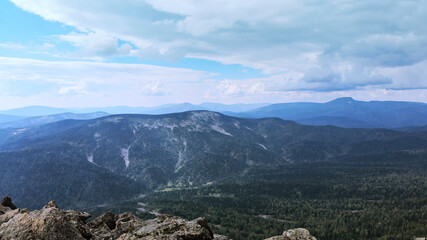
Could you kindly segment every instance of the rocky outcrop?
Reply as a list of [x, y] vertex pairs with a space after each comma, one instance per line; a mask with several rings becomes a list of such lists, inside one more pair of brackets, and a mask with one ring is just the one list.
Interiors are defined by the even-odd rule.
[[299, 228], [295, 229], [291, 229], [284, 232], [283, 233], [283, 234], [279, 236], [275, 236], [264, 240], [317, 240], [316, 238], [312, 236], [308, 230], [303, 228]]
[[86, 221], [92, 216], [90, 214], [73, 210], [61, 210], [53, 200], [40, 210], [30, 211], [26, 209], [11, 208], [13, 205], [9, 197], [5, 199], [0, 206], [0, 240], [15, 239], [38, 239], [53, 240], [72, 239], [83, 240], [88, 239], [93, 240], [110, 239], [131, 240], [135, 239], [152, 240], [210, 240], [214, 239], [229, 240], [227, 237], [214, 235], [205, 218], [200, 218], [190, 221], [185, 220], [181, 218], [169, 215], [160, 215], [155, 219], [144, 221], [130, 213], [125, 213], [117, 215], [111, 212], [104, 213], [103, 215], [89, 222]]
[[[68, 239], [85, 240], [132, 240], [136, 239], [149, 240], [231, 240], [230, 238], [220, 235], [214, 235], [205, 218], [200, 218], [190, 221], [185, 220], [179, 217], [168, 215], [160, 215], [155, 219], [148, 220], [144, 221], [130, 213], [125, 213], [117, 215], [111, 212], [107, 212], [95, 219], [88, 222], [91, 215], [87, 213], [73, 210], [63, 210], [58, 207], [54, 201], [50, 201], [47, 205], [40, 210], [29, 211], [28, 209], [20, 209], [15, 207], [9, 197], [5, 197], [0, 206], [0, 240], [12, 240], [17, 239], [28, 240], [33, 239], [56, 240]], [[305, 229], [299, 228], [286, 231], [282, 235], [266, 239], [267, 240], [317, 240]]]

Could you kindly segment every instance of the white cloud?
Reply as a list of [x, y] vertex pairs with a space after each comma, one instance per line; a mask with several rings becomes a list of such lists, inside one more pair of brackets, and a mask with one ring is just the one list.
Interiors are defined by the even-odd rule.
[[111, 63], [78, 61], [50, 61], [16, 58], [0, 57], [0, 78], [3, 80], [17, 80], [40, 81], [64, 84], [75, 83], [81, 81], [108, 85], [113, 84], [130, 85], [145, 84], [153, 81], [170, 82], [193, 82], [210, 76], [210, 74], [202, 71], [180, 68], [174, 68], [141, 64], [129, 64]]
[[221, 82], [220, 82], [218, 86], [216, 87], [220, 90], [226, 95], [238, 95], [242, 93], [242, 89], [240, 84], [236, 83], [232, 83], [231, 81], [226, 80]]
[[291, 13], [296, 10], [301, 10], [301, 6], [298, 1], [268, 0], [264, 1], [244, 0], [226, 1], [228, 0], [207, 0], [202, 2], [195, 0], [172, 1], [168, 0], [146, 0], [157, 10], [174, 13], [185, 16], [183, 20], [176, 21], [180, 31], [184, 31], [197, 36], [204, 35], [222, 29], [229, 29], [234, 27], [239, 23], [248, 23], [256, 24], [261, 22], [274, 23], [286, 23], [288, 19], [286, 15]]
[[[333, 96], [337, 97], [354, 94], [365, 100], [370, 92], [375, 99], [379, 96], [386, 98], [397, 98], [397, 92], [401, 93], [403, 98], [412, 98], [416, 96], [427, 100], [427, 96], [422, 95], [427, 91], [426, 71], [427, 67], [427, 61], [411, 66], [406, 66], [398, 68], [379, 67], [366, 70], [356, 68], [351, 65], [338, 66], [329, 69], [325, 67], [309, 71], [315, 78], [298, 71], [291, 71], [263, 78], [233, 79], [220, 80], [211, 79], [212, 75], [206, 72], [188, 69], [163, 67], [140, 64], [128, 64], [76, 61], [46, 61], [26, 59], [0, 57], [0, 78], [2, 84], [8, 83], [9, 88], [19, 88], [26, 85], [43, 84], [38, 87], [33, 87], [32, 95], [39, 96], [43, 95], [49, 99], [59, 99], [54, 103], [82, 104], [116, 105], [120, 104], [135, 105], [155, 105], [171, 102], [190, 102], [219, 101], [228, 103], [237, 102], [273, 102], [299, 100], [326, 100]], [[28, 90], [22, 91], [16, 91], [6, 94], [10, 97], [14, 96], [30, 100]], [[419, 88], [418, 95], [411, 95], [405, 89]], [[73, 97], [81, 98], [80, 102], [73, 100], [60, 100]], [[351, 79], [354, 76], [360, 76], [360, 80]], [[337, 80], [333, 77], [324, 77], [332, 74], [336, 76]]]
[[389, 67], [381, 68], [377, 69], [378, 73], [383, 75], [394, 80], [394, 84], [388, 86], [387, 89], [427, 89], [427, 61], [424, 61], [411, 66], [393, 67]]
[[[146, 59], [176, 60], [185, 57], [194, 57], [213, 60], [226, 64], [239, 64], [261, 70], [270, 76], [264, 79], [249, 79], [238, 82], [225, 79], [222, 83], [217, 82], [209, 86], [227, 95], [236, 96], [244, 94], [303, 90], [326, 91], [370, 89], [424, 88], [425, 84], [425, 76], [416, 73], [415, 69], [423, 72], [422, 68], [427, 60], [427, 30], [422, 23], [427, 22], [427, 1], [421, 0], [360, 1], [340, 0], [321, 1], [313, 0], [170, 0], [130, 0], [125, 2], [116, 0], [94, 1], [26, 0], [10, 0], [18, 6], [27, 11], [37, 14], [48, 20], [60, 22], [77, 28], [80, 32], [57, 36], [78, 49], [68, 57], [102, 60], [107, 57], [116, 56], [135, 56]], [[132, 44], [118, 46], [119, 39]], [[108, 81], [106, 74], [98, 73], [106, 78], [102, 81]], [[286, 75], [290, 72], [294, 73], [292, 78]], [[379, 11], [388, 13], [379, 15]]]
[[80, 81], [73, 85], [65, 87], [61, 87], [58, 92], [60, 94], [67, 94], [71, 93], [84, 94], [88, 94], [88, 92], [86, 90], [86, 83], [82, 81]]
[[146, 85], [141, 88], [141, 93], [145, 95], [152, 96], [161, 96], [167, 94], [165, 87], [160, 82], [154, 81]]
[[[144, 52], [149, 51], [148, 56], [170, 52], [181, 52], [180, 57], [189, 56], [196, 56], [228, 63], [236, 63], [262, 69], [268, 72], [277, 72], [291, 70], [305, 66], [312, 67], [318, 63], [319, 56], [329, 56], [328, 60], [337, 62], [355, 58], [370, 62], [385, 63], [384, 55], [376, 56], [378, 52], [377, 43], [384, 44], [384, 38], [394, 54], [396, 59], [400, 56], [407, 56], [412, 61], [418, 61], [426, 55], [414, 53], [420, 48], [413, 49], [406, 47], [404, 43], [417, 42], [425, 45], [426, 30], [419, 23], [427, 21], [425, 13], [427, 9], [427, 2], [420, 0], [405, 1], [397, 0], [382, 2], [365, 0], [359, 1], [350, 1], [334, 0], [323, 2], [312, 0], [237, 0], [233, 1], [221, 0], [208, 0], [204, 1], [192, 0], [148, 0], [144, 1], [134, 0], [124, 2], [115, 0], [99, 1], [73, 1], [41, 0], [36, 2], [29, 0], [12, 0], [17, 6], [41, 16], [48, 20], [58, 21], [76, 27], [85, 33], [90, 39], [92, 35], [102, 35], [103, 42], [96, 36], [99, 53], [114, 53], [113, 49], [117, 44], [107, 39], [120, 39], [131, 42]], [[377, 14], [380, 9], [388, 15]], [[406, 39], [399, 45], [399, 37]], [[397, 38], [389, 37], [398, 33]], [[395, 64], [400, 65], [399, 61], [395, 60]]]
[[49, 61], [15, 58], [0, 57], [0, 88], [8, 92], [0, 92], [0, 108], [15, 106], [32, 105], [37, 104], [55, 106], [97, 106], [116, 105], [149, 106], [173, 102], [202, 101], [204, 92], [210, 88], [214, 88], [213, 83], [208, 80], [212, 75], [207, 72], [181, 68], [173, 68], [140, 64], [126, 64], [99, 62], [77, 61]]
[[424, 47], [427, 42], [427, 35], [416, 35], [410, 31], [409, 33], [397, 35], [395, 34], [375, 34], [358, 39], [351, 44], [345, 45], [342, 48], [340, 52], [344, 58], [348, 56], [366, 61], [369, 65], [380, 66], [401, 66], [410, 65], [425, 60], [427, 57], [427, 49]]
[[382, 89], [396, 90], [409, 89], [419, 89], [427, 91], [427, 60], [412, 66], [394, 67], [361, 67], [357, 65], [345, 64], [332, 67], [326, 66], [309, 69], [306, 73], [295, 71], [272, 75], [264, 78], [230, 79], [224, 80], [217, 84], [217, 89], [224, 95], [267, 96], [273, 94], [285, 94], [285, 92], [301, 91], [318, 92], [342, 92], [344, 95], [353, 91], [376, 91]]
[[70, 43], [79, 49], [71, 55], [71, 57], [80, 58], [88, 58], [101, 59], [105, 57], [116, 56], [129, 56], [131, 52], [132, 46], [128, 43], [123, 44], [120, 46], [118, 46], [118, 38], [111, 35], [105, 32], [99, 31], [98, 32], [80, 33], [75, 33], [75, 32], [65, 35], [61, 35], [57, 36], [60, 40], [65, 41]]
[[22, 50], [27, 48], [23, 45], [14, 43], [0, 43], [0, 47], [8, 49], [18, 50]]
[[[2, 82], [14, 87], [18, 88], [26, 82], [30, 84], [45, 84], [44, 89], [58, 89], [50, 94], [93, 94], [93, 93], [114, 95], [116, 91], [130, 91], [134, 94], [144, 94], [152, 96], [158, 96], [166, 94], [165, 86], [170, 85], [176, 90], [175, 94], [179, 94], [181, 88], [210, 77], [209, 73], [189, 69], [164, 67], [141, 64], [126, 64], [95, 62], [73, 61], [47, 61], [16, 58], [10, 58], [0, 57], [0, 78]], [[136, 89], [140, 89], [139, 93], [135, 92]]]
[[[327, 101], [337, 97], [350, 96], [362, 100], [384, 99], [391, 100], [427, 101], [427, 81], [410, 80], [405, 76], [412, 75], [416, 79], [426, 76], [427, 63], [424, 62], [411, 67], [374, 69], [380, 74], [393, 80], [393, 83], [386, 83], [379, 87], [367, 85], [345, 91], [321, 91], [301, 90], [301, 83], [306, 84], [305, 89], [315, 89], [318, 82], [301, 81], [305, 76], [299, 72], [289, 72], [264, 78], [253, 78], [241, 80], [226, 79], [220, 82], [210, 78], [212, 76], [205, 72], [187, 69], [160, 67], [141, 64], [123, 64], [99, 62], [73, 61], [64, 61], [56, 62], [25, 59], [0, 57], [0, 89], [6, 93], [0, 92], [0, 108], [8, 108], [35, 104], [62, 107], [73, 107], [119, 105], [142, 106], [151, 106], [174, 102], [187, 102], [198, 103], [210, 101], [229, 103], [316, 101]], [[413, 86], [426, 87], [423, 89], [406, 90]], [[337, 69], [343, 71], [348, 68], [342, 67]]]

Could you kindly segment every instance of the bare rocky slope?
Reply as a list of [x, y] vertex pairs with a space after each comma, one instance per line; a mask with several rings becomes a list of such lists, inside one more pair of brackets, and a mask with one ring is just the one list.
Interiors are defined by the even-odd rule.
[[[56, 240], [69, 239], [88, 239], [92, 240], [111, 239], [130, 240], [134, 239], [155, 240], [210, 240], [214, 239], [223, 240], [229, 240], [228, 236], [214, 235], [205, 218], [200, 218], [190, 221], [185, 220], [181, 218], [169, 215], [161, 215], [154, 219], [144, 221], [130, 213], [125, 213], [117, 215], [111, 212], [107, 212], [92, 221], [87, 221], [92, 217], [88, 213], [72, 210], [62, 210], [52, 200], [40, 210], [29, 211], [28, 209], [19, 209], [12, 202], [10, 197], [6, 196], [0, 205], [0, 240], [19, 239], [25, 240], [34, 239]], [[286, 231], [282, 235], [269, 238], [266, 240], [316, 240], [316, 238], [310, 235], [308, 230], [300, 228]]]

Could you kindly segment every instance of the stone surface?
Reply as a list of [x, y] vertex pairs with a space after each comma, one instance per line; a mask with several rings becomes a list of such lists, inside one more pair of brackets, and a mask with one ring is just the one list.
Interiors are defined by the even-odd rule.
[[215, 234], [214, 235], [214, 239], [217, 240], [232, 240], [232, 239], [226, 236]]
[[[10, 198], [4, 198], [0, 208], [0, 240], [13, 240], [17, 239], [28, 240], [38, 239], [51, 240], [73, 239], [78, 240], [134, 240], [138, 239], [147, 240], [231, 240], [230, 238], [220, 235], [214, 235], [205, 218], [198, 218], [190, 221], [171, 215], [160, 215], [155, 219], [143, 221], [131, 213], [125, 213], [117, 215], [111, 212], [107, 212], [90, 222], [86, 222], [91, 216], [90, 214], [74, 210], [63, 210], [58, 207], [54, 201], [50, 201], [47, 205], [40, 210], [30, 211], [26, 209], [13, 208], [13, 204]], [[266, 240], [316, 240], [307, 229], [300, 228], [285, 231], [282, 235], [269, 238]]]
[[312, 236], [308, 230], [304, 228], [297, 228], [295, 229], [291, 229], [284, 232], [283, 233], [282, 235], [278, 236], [271, 237], [264, 240], [317, 240], [316, 238]]
[[15, 239], [44, 239], [49, 240], [70, 239], [103, 240], [110, 239], [131, 240], [135, 239], [152, 240], [210, 240], [214, 239], [229, 240], [229, 238], [222, 236], [215, 237], [206, 219], [200, 218], [190, 221], [175, 216], [167, 215], [161, 215], [154, 219], [144, 221], [130, 213], [124, 213], [116, 216], [113, 212], [107, 212], [95, 219], [87, 223], [86, 222], [91, 216], [90, 214], [73, 210], [61, 210], [53, 200], [40, 210], [30, 211], [23, 209], [13, 209], [9, 206], [14, 206], [9, 197], [6, 206], [0, 205], [0, 240]]
[[116, 217], [114, 213], [110, 212], [107, 212], [102, 215], [94, 220], [88, 223], [88, 227], [96, 229], [101, 227], [104, 225], [108, 227], [108, 229], [112, 230], [115, 229], [116, 225]]

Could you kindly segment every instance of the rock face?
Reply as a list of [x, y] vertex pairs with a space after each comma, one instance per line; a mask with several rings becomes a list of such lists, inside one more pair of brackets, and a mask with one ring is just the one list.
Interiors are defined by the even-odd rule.
[[278, 236], [276, 236], [266, 239], [267, 240], [317, 240], [316, 238], [312, 236], [308, 230], [303, 228], [298, 228], [296, 229], [292, 229], [285, 231], [282, 235]]
[[97, 218], [87, 223], [86, 222], [91, 216], [90, 214], [73, 210], [60, 210], [53, 200], [41, 210], [29, 211], [25, 209], [13, 209], [6, 205], [10, 205], [12, 201], [6, 201], [6, 204], [0, 205], [0, 240], [15, 239], [41, 239], [52, 240], [73, 239], [82, 240], [89, 239], [93, 240], [110, 239], [130, 240], [134, 239], [153, 240], [209, 240], [216, 239], [229, 240], [229, 238], [222, 236], [215, 237], [205, 218], [199, 218], [191, 221], [187, 221], [178, 217], [167, 215], [161, 215], [156, 219], [144, 221], [130, 213], [121, 214], [116, 216], [114, 213], [108, 212]]
[[[155, 219], [148, 220], [144, 221], [130, 213], [125, 213], [117, 215], [111, 212], [107, 212], [92, 221], [86, 222], [92, 216], [88, 213], [71, 210], [61, 210], [54, 201], [50, 201], [47, 205], [40, 210], [30, 211], [27, 209], [20, 209], [15, 207], [9, 197], [5, 197], [0, 205], [0, 240], [31, 240], [35, 239], [54, 240], [72, 239], [81, 240], [132, 240], [136, 239], [149, 240], [231, 240], [230, 238], [220, 235], [214, 235], [205, 218], [200, 218], [190, 221], [185, 220], [179, 217], [168, 215], [160, 215]], [[285, 231], [283, 235], [269, 238], [265, 240], [316, 240], [307, 229], [299, 228]]]

